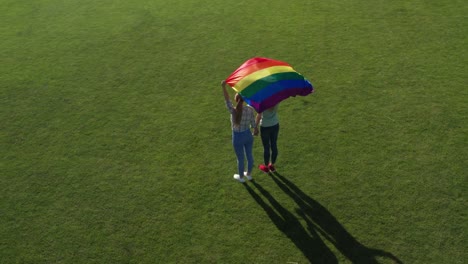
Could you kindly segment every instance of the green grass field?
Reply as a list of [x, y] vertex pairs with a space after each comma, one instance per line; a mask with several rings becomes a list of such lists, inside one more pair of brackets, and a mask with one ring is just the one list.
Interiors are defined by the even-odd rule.
[[[425, 263], [467, 263], [468, 91], [468, 5], [462, 0], [423, 1], [303, 0], [290, 1], [202, 0], [147, 1], [91, 0], [0, 0], [0, 263]], [[225, 108], [220, 82], [244, 61], [257, 55], [288, 62], [315, 85], [316, 94], [289, 99], [281, 104], [278, 175], [270, 176], [254, 171], [255, 181], [243, 185], [231, 179], [236, 170], [228, 113]], [[262, 161], [261, 141], [257, 137], [253, 148], [257, 165]]]

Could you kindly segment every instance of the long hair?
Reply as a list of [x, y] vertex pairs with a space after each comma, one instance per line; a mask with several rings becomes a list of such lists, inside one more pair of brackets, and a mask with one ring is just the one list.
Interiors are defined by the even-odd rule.
[[235, 95], [235, 100], [237, 103], [236, 108], [235, 106], [234, 124], [237, 126], [239, 126], [242, 118], [243, 103], [244, 101], [242, 97], [238, 94]]

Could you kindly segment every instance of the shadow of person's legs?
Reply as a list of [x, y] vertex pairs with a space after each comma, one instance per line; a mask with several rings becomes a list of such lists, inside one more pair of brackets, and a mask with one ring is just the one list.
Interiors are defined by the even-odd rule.
[[318, 202], [307, 195], [293, 183], [285, 177], [278, 173], [273, 173], [272, 178], [279, 187], [296, 202], [299, 207], [297, 212], [307, 223], [310, 230], [315, 230], [328, 239], [345, 256], [354, 263], [378, 263], [375, 257], [380, 256], [391, 259], [396, 263], [402, 263], [399, 259], [392, 254], [381, 250], [368, 248], [364, 246], [355, 239], [338, 221], [327, 209]]
[[311, 263], [337, 263], [336, 257], [324, 243], [317, 233], [309, 234], [295, 216], [281, 205], [276, 199], [257, 182], [252, 181], [253, 184], [260, 193], [268, 202], [268, 203], [253, 189], [248, 185], [244, 185], [248, 192], [253, 198], [264, 210], [278, 229], [284, 233], [289, 238]]

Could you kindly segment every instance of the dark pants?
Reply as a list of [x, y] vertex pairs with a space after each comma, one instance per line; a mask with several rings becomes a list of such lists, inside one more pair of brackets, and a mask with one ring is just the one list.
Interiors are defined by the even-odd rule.
[[264, 164], [267, 165], [270, 163], [270, 156], [271, 158], [271, 162], [273, 165], [276, 161], [278, 155], [277, 142], [279, 131], [279, 124], [269, 127], [260, 127], [261, 136], [262, 142], [264, 149]]

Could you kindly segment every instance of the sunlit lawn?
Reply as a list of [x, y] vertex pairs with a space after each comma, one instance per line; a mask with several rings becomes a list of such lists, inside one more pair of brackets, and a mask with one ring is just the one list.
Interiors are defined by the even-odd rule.
[[[466, 5], [464, 1], [268, 1], [193, 0], [177, 1], [68, 1], [46, 0], [36, 1], [0, 0], [0, 258], [3, 263], [377, 263], [464, 263], [467, 258], [467, 116], [467, 32]], [[278, 175], [268, 175], [254, 171], [255, 181], [242, 185], [231, 179], [237, 168], [231, 143], [230, 124], [219, 83], [244, 61], [255, 56], [268, 57], [288, 62], [315, 85], [316, 94], [289, 99], [281, 104]], [[257, 165], [262, 161], [262, 144], [256, 139], [254, 150]]]

